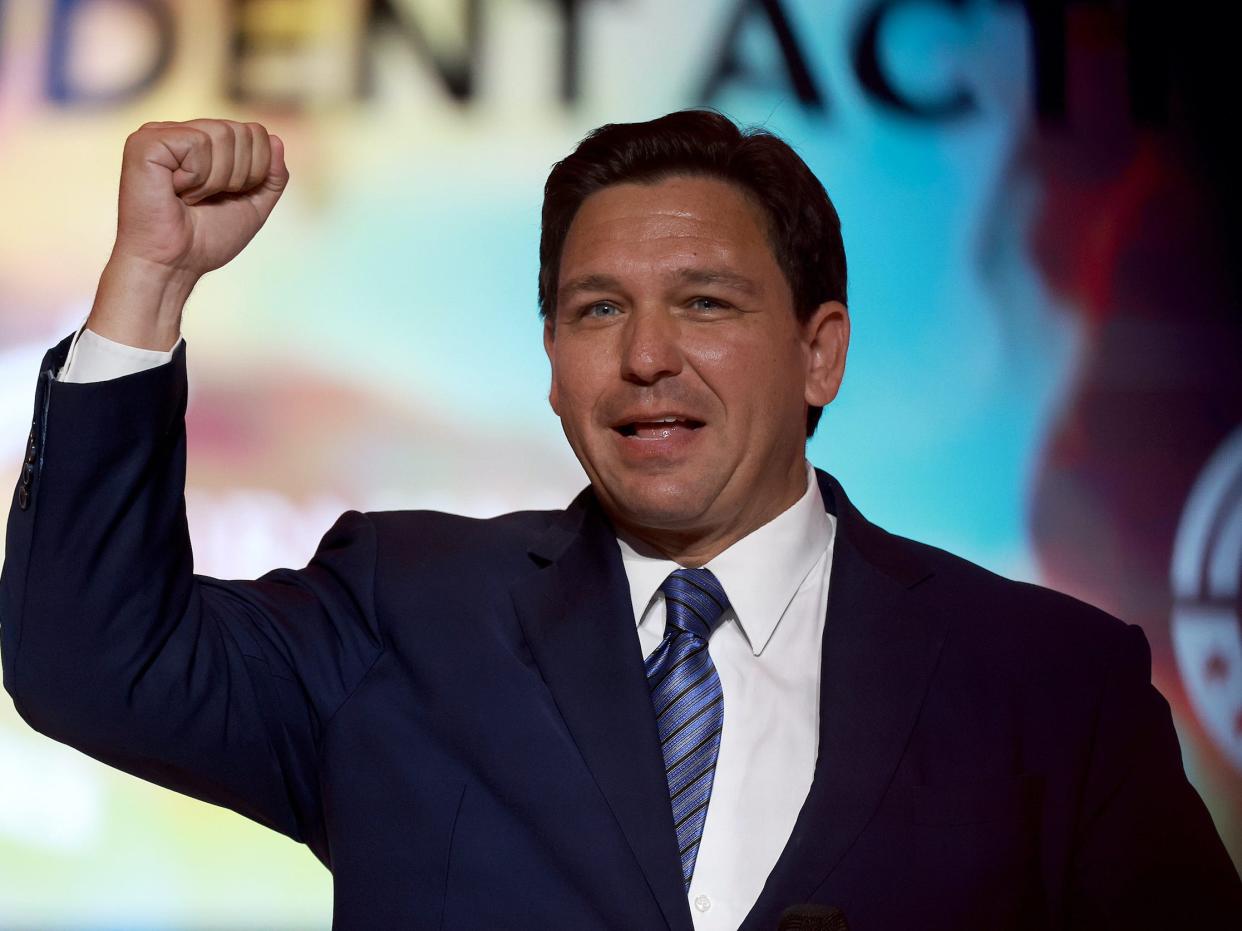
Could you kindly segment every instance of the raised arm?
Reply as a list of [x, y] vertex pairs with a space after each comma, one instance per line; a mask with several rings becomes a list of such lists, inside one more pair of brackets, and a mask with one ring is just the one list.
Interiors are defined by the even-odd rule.
[[309, 566], [300, 570], [276, 570], [255, 581], [227, 581], [195, 576], [184, 508], [186, 347], [179, 339], [181, 310], [197, 279], [237, 255], [268, 217], [288, 179], [281, 141], [256, 124], [199, 121], [148, 124], [130, 136], [125, 145], [117, 238], [87, 324], [93, 332], [127, 346], [172, 353], [168, 363], [90, 384], [59, 380], [72, 338], [49, 350], [40, 369], [27, 454], [10, 509], [4, 570], [0, 579], [0, 637], [5, 685], [23, 718], [38, 730], [135, 775], [235, 810], [308, 844], [326, 861], [315, 768], [321, 731], [382, 651], [372, 596], [376, 538], [369, 518], [349, 511], [328, 532]]

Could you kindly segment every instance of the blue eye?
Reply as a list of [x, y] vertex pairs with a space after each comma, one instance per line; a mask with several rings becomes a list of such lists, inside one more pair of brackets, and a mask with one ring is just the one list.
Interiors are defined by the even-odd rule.
[[587, 306], [582, 312], [582, 316], [597, 317], [602, 317], [614, 315], [608, 312], [610, 311], [620, 312], [616, 305], [609, 302], [597, 302]]
[[692, 306], [696, 307], [696, 309], [711, 310], [719, 309], [725, 306], [723, 303], [711, 298], [705, 297], [696, 297], [691, 302]]

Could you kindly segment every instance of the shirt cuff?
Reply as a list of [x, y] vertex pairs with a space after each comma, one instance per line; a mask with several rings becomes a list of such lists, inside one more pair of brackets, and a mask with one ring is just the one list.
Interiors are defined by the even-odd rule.
[[76, 335], [67, 355], [65, 364], [56, 378], [61, 382], [84, 383], [108, 380], [150, 369], [168, 362], [184, 337], [179, 337], [177, 343], [167, 351], [152, 350], [129, 346], [101, 336], [83, 325]]

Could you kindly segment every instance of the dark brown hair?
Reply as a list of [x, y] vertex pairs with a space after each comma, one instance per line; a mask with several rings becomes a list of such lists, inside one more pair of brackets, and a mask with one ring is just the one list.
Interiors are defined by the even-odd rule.
[[[554, 165], [545, 185], [540, 246], [539, 313], [545, 319], [556, 314], [556, 296], [563, 245], [574, 217], [586, 197], [607, 186], [625, 182], [653, 183], [674, 175], [705, 175], [736, 184], [762, 207], [767, 217], [770, 245], [790, 287], [797, 320], [807, 321], [821, 303], [834, 300], [846, 303], [846, 264], [838, 214], [819, 180], [787, 143], [765, 129], [742, 129], [716, 111], [697, 109], [675, 112], [647, 122], [603, 125], [586, 136], [573, 153]], [[811, 436], [823, 411], [819, 406], [808, 409], [807, 436]]]

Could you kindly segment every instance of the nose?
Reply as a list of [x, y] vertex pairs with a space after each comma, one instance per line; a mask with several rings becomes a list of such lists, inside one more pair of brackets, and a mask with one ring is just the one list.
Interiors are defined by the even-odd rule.
[[679, 329], [675, 320], [662, 308], [636, 308], [627, 321], [621, 352], [621, 374], [624, 379], [635, 384], [650, 385], [664, 378], [679, 374], [682, 368], [683, 359], [679, 341]]

